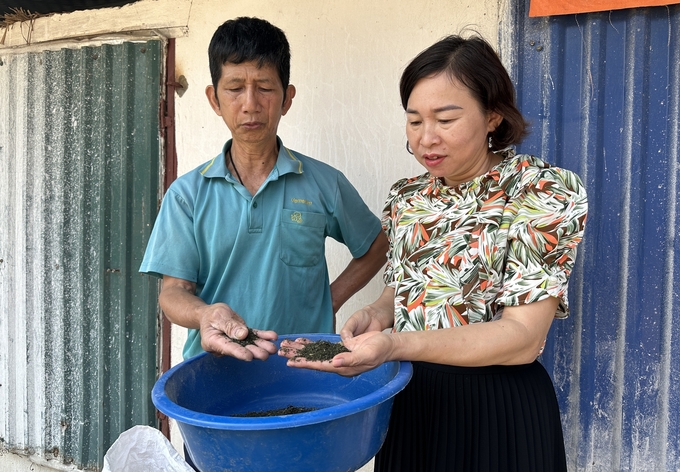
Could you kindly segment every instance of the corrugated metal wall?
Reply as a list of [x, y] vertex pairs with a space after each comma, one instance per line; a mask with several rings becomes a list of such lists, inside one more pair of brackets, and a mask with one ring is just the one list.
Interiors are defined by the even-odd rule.
[[680, 299], [680, 242], [678, 226], [678, 155], [680, 96], [680, 5], [544, 18], [528, 18], [528, 0], [519, 1], [511, 21], [503, 29], [516, 37], [500, 51], [515, 73], [521, 109], [533, 123], [533, 133], [519, 150], [540, 155], [550, 162], [577, 171], [587, 185], [590, 200], [588, 226], [570, 289], [572, 317], [554, 323], [549, 347], [542, 359], [553, 375], [562, 409], [570, 471], [680, 471], [680, 323], [677, 318]]
[[157, 209], [159, 190], [159, 111], [162, 44], [157, 40], [27, 53], [0, 53], [0, 447], [91, 469], [99, 469], [104, 453], [120, 432], [136, 424], [157, 424], [149, 393], [156, 378], [157, 282], [137, 272]]

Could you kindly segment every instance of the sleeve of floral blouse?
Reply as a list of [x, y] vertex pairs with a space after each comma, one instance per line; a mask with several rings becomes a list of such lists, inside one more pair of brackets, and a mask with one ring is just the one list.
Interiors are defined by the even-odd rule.
[[392, 187], [384, 205], [381, 220], [383, 230], [387, 237], [389, 244], [387, 255], [387, 261], [383, 275], [383, 280], [386, 286], [394, 286], [394, 276], [393, 257], [394, 243], [395, 245], [393, 219], [394, 203], [397, 193], [396, 189], [400, 182], [396, 182]]
[[516, 200], [512, 202], [508, 211], [514, 212], [508, 235], [508, 243], [503, 286], [497, 302], [508, 307], [535, 302], [553, 296], [560, 300], [556, 317], [566, 317], [568, 313], [567, 286], [576, 256], [577, 248], [583, 237], [587, 215], [587, 195], [580, 179], [574, 172], [554, 167], [542, 170], [527, 184]]

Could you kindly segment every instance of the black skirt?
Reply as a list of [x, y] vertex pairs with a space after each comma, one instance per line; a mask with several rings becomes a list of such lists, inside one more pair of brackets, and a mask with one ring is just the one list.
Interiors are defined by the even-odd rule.
[[374, 471], [382, 472], [562, 472], [567, 470], [563, 437], [559, 408], [551, 379], [541, 364], [537, 360], [531, 364], [515, 366], [495, 366], [474, 368], [458, 367], [418, 362], [413, 362], [414, 374], [406, 388], [395, 397], [386, 440], [375, 459]]

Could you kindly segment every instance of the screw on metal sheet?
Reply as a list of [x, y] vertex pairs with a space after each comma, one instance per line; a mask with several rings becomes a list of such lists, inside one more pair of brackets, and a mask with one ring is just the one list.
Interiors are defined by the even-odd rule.
[[146, 49], [147, 48], [144, 47], [140, 48], [140, 52], [143, 53], [147, 52], [146, 51]]
[[543, 50], [543, 46], [538, 46], [537, 48], [536, 46], [536, 51], [541, 51]]
[[98, 53], [97, 55], [96, 53], [92, 55], [92, 59], [95, 60], [99, 59], [98, 58]]
[[531, 40], [533, 41], [529, 41], [530, 46], [532, 46], [532, 47], [536, 44], [535, 41]]

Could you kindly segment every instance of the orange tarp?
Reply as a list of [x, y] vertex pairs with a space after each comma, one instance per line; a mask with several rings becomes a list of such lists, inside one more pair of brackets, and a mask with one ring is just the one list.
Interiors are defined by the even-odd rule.
[[680, 3], [680, 0], [576, 0], [530, 0], [530, 7], [529, 16], [532, 17], [569, 14], [614, 10], [639, 7], [661, 6]]

